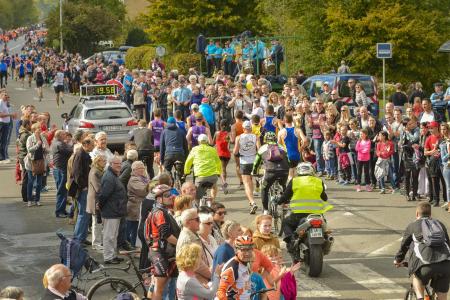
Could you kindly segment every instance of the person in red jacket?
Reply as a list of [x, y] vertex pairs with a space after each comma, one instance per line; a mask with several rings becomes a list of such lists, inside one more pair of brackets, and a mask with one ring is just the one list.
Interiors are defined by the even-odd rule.
[[383, 131], [378, 134], [378, 142], [376, 145], [376, 155], [378, 159], [376, 163], [375, 174], [379, 184], [381, 190], [379, 194], [385, 194], [385, 185], [384, 178], [388, 173], [390, 161], [392, 156], [394, 152], [394, 146], [393, 142], [388, 139], [388, 132]]

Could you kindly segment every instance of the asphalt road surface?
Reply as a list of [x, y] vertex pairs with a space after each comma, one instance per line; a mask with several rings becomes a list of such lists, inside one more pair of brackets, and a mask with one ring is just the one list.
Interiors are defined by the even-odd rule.
[[[406, 268], [395, 269], [392, 264], [393, 257], [399, 246], [402, 232], [409, 222], [414, 221], [415, 211], [415, 203], [407, 202], [401, 195], [380, 195], [376, 192], [355, 192], [354, 186], [337, 186], [331, 182], [327, 182], [330, 202], [336, 207], [327, 214], [328, 225], [333, 231], [335, 241], [331, 253], [325, 257], [323, 272], [319, 278], [308, 278], [301, 270], [297, 275], [298, 299], [402, 299], [409, 284]], [[13, 163], [6, 165], [0, 165], [0, 288], [11, 285], [24, 288], [27, 299], [38, 299], [43, 290], [42, 283], [43, 272], [52, 264], [58, 263], [58, 252], [59, 242], [55, 234], [56, 230], [61, 229], [68, 233], [73, 232], [73, 226], [69, 225], [66, 219], [58, 219], [54, 217], [55, 196], [54, 181], [49, 177], [50, 192], [42, 194], [42, 207], [24, 207], [20, 197], [20, 186], [15, 183], [14, 172], [15, 165]], [[49, 88], [45, 88], [43, 101], [38, 103], [34, 83], [32, 88], [21, 88], [17, 82], [10, 82], [8, 86], [12, 104], [18, 112], [20, 105], [33, 103], [39, 112], [47, 111], [51, 113], [53, 124], [62, 125], [61, 113], [69, 111], [77, 102], [77, 97], [65, 96], [65, 104], [57, 108], [53, 91]], [[218, 201], [223, 202], [227, 208], [228, 213], [227, 218], [233, 219], [247, 226], [253, 226], [254, 216], [248, 215], [248, 203], [242, 190], [238, 190], [238, 183], [234, 174], [234, 162], [227, 167], [230, 177], [230, 193], [226, 196], [219, 191]], [[438, 208], [433, 208], [433, 215], [450, 227], [449, 214]], [[14, 136], [9, 149], [11, 157], [15, 157]], [[97, 252], [93, 256], [100, 257]], [[257, 198], [259, 206], [261, 200]]]

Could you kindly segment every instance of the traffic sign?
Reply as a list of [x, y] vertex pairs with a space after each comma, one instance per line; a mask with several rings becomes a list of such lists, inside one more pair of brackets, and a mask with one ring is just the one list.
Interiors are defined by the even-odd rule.
[[377, 54], [377, 58], [385, 59], [386, 58], [392, 58], [392, 44], [390, 43], [377, 43], [376, 46]]

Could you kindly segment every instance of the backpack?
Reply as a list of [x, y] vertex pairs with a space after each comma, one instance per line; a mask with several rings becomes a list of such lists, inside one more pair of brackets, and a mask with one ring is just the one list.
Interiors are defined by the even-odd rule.
[[61, 263], [70, 269], [74, 279], [78, 274], [84, 265], [87, 265], [88, 259], [89, 257], [87, 251], [82, 247], [81, 243], [77, 239], [73, 239], [67, 238], [61, 233], [57, 233], [57, 235], [61, 240], [59, 252], [60, 259]]
[[438, 247], [443, 246], [446, 241], [446, 239], [445, 234], [441, 225], [437, 220], [431, 219], [423, 219], [421, 224], [423, 240], [422, 239], [423, 244], [424, 244], [429, 247]]
[[276, 144], [268, 144], [268, 160], [272, 162], [278, 162], [282, 160], [283, 158], [283, 153], [284, 151]]

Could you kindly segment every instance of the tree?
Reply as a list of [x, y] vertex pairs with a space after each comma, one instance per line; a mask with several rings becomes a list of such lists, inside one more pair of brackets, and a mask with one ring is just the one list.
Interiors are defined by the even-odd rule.
[[12, 1], [8, 0], [0, 0], [0, 28], [7, 29], [12, 29], [24, 26], [30, 25], [37, 22], [38, 18], [38, 12], [36, 7], [34, 1], [26, 0], [16, 0]]
[[[64, 47], [71, 52], [78, 52], [84, 55], [90, 55], [98, 49], [98, 42], [102, 41], [111, 40], [120, 33], [120, 23], [117, 17], [108, 10], [96, 5], [82, 3], [66, 2], [63, 6], [63, 27], [62, 25]], [[50, 12], [47, 19], [48, 35], [48, 42], [50, 43], [54, 40], [59, 38], [59, 6]]]
[[255, 10], [258, 0], [248, 0], [244, 1], [236, 0], [207, 1], [201, 0], [149, 0], [149, 4], [147, 13], [144, 17], [146, 28], [153, 42], [162, 43], [166, 45], [171, 49], [175, 51], [190, 51], [194, 49], [196, 36], [201, 33], [206, 36], [227, 36], [241, 33], [246, 30], [250, 30], [254, 33], [264, 32]]
[[143, 29], [134, 27], [136, 28], [129, 29], [125, 43], [126, 45], [133, 46], [140, 46], [149, 43], [149, 39], [147, 35]]
[[[447, 56], [437, 53], [437, 49], [450, 35], [450, 2], [446, 0], [426, 0], [422, 1], [406, 0], [318, 0], [282, 0], [280, 5], [274, 6], [271, 0], [261, 0], [259, 7], [265, 13], [264, 24], [269, 28], [274, 29], [272, 33], [283, 35], [287, 33], [301, 37], [298, 47], [289, 47], [291, 70], [304, 69], [310, 74], [336, 69], [343, 58], [349, 63], [353, 72], [367, 73], [381, 77], [381, 60], [376, 58], [376, 42], [391, 42], [393, 46], [393, 58], [386, 61], [388, 81], [407, 83], [418, 80], [422, 81], [429, 89], [433, 81], [447, 78], [450, 74]], [[285, 18], [278, 18], [281, 14]]]

